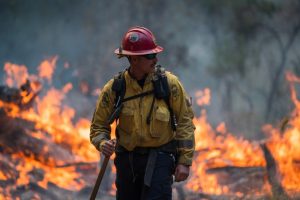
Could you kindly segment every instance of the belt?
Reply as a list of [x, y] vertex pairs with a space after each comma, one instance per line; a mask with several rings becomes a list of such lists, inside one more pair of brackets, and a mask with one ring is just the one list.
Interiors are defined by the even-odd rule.
[[177, 141], [175, 140], [173, 140], [163, 145], [156, 147], [136, 147], [131, 151], [129, 151], [124, 147], [117, 143], [115, 151], [118, 153], [129, 152], [140, 154], [149, 154], [151, 150], [155, 150], [159, 152], [163, 152], [176, 154], [177, 152]]

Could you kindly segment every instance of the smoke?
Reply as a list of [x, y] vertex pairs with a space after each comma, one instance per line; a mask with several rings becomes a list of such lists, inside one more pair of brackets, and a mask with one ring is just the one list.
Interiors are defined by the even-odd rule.
[[[249, 132], [258, 132], [264, 120], [259, 116], [263, 115], [267, 90], [270, 83], [270, 64], [278, 65], [276, 49], [276, 42], [267, 32], [256, 32], [256, 28], [253, 24], [253, 19], [260, 19], [261, 15], [252, 10], [255, 4], [241, 3], [223, 3], [215, 1], [183, 1], [175, 2], [171, 0], [160, 1], [156, 0], [131, 0], [125, 1], [109, 0], [93, 0], [39, 1], [29, 0], [25, 1], [0, 1], [0, 30], [0, 62], [2, 66], [7, 62], [25, 65], [29, 68], [29, 73], [37, 73], [37, 68], [43, 60], [58, 55], [57, 66], [54, 73], [53, 84], [59, 88], [63, 87], [66, 83], [71, 82], [74, 88], [70, 93], [66, 101], [78, 110], [78, 115], [90, 118], [98, 96], [92, 95], [93, 91], [101, 87], [114, 75], [128, 66], [127, 59], [117, 59], [113, 51], [120, 46], [121, 39], [129, 27], [138, 25], [147, 27], [153, 31], [159, 44], [166, 49], [158, 56], [160, 64], [178, 76], [188, 92], [190, 96], [194, 97], [196, 91], [207, 87], [211, 89], [212, 97], [211, 105], [205, 108], [208, 112], [209, 121], [215, 126], [224, 120], [235, 131], [245, 130], [251, 127], [257, 127]], [[250, 24], [246, 36], [242, 39], [236, 35], [236, 30], [245, 31], [245, 21], [238, 22], [246, 17], [250, 9], [255, 14], [246, 22]], [[88, 85], [89, 92], [81, 93], [82, 84]], [[244, 57], [238, 58], [237, 53], [242, 52], [242, 48], [246, 49]], [[275, 54], [264, 54], [275, 46]], [[267, 1], [266, 5], [282, 6], [271, 1]], [[196, 115], [200, 114], [200, 108], [194, 104]], [[269, 7], [259, 9], [270, 9], [265, 12], [276, 12]], [[297, 51], [297, 45], [293, 45], [293, 52]], [[278, 28], [283, 20], [277, 20]], [[219, 46], [226, 50], [220, 53]], [[252, 123], [243, 126], [248, 120]], [[270, 13], [268, 19], [273, 20]], [[295, 43], [299, 43], [299, 39], [295, 39]], [[4, 79], [2, 71], [0, 79]], [[292, 9], [287, 6], [283, 9]], [[238, 13], [246, 13], [245, 16]]]

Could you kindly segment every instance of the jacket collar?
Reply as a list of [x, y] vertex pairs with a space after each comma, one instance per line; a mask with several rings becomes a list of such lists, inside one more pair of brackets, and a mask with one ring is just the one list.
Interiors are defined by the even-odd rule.
[[[126, 69], [126, 71], [124, 75], [126, 80], [127, 80], [129, 84], [132, 84], [134, 82], [138, 83], [136, 82], [138, 81], [129, 74], [129, 69], [130, 68]], [[152, 80], [154, 75], [154, 72], [149, 73], [146, 77], [145, 84], [145, 85], [151, 83]]]

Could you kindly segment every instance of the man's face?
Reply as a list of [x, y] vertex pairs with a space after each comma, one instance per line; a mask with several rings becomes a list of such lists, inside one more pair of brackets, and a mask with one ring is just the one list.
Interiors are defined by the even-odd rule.
[[137, 67], [142, 73], [147, 74], [153, 72], [156, 64], [158, 60], [156, 56], [156, 54], [149, 54], [147, 55], [137, 56], [137, 60], [136, 65]]

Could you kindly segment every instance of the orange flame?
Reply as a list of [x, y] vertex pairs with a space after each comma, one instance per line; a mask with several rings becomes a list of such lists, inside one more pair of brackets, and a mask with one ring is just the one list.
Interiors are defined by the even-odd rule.
[[56, 66], [56, 62], [58, 58], [58, 56], [56, 56], [54, 57], [49, 59], [42, 62], [38, 68], [39, 73], [39, 77], [42, 78], [46, 78], [50, 84], [52, 80], [52, 76], [54, 72]]
[[282, 184], [287, 190], [299, 192], [300, 188], [300, 103], [297, 97], [295, 86], [295, 83], [300, 83], [300, 78], [289, 72], [286, 73], [286, 78], [289, 82], [291, 94], [291, 98], [295, 106], [295, 108], [290, 117], [287, 123], [281, 126], [286, 126], [279, 129], [273, 127], [270, 125], [265, 125], [263, 128], [264, 132], [265, 132], [269, 135], [268, 146], [270, 148], [273, 155], [278, 164], [282, 180]]
[[261, 151], [258, 144], [250, 142], [241, 138], [237, 138], [226, 131], [225, 123], [221, 123], [217, 128], [217, 131], [222, 134], [218, 134], [207, 121], [206, 111], [202, 110], [200, 118], [194, 118], [194, 123], [196, 126], [195, 134], [196, 144], [196, 156], [191, 167], [192, 175], [186, 185], [187, 188], [193, 191], [197, 192], [201, 191], [210, 194], [224, 194], [228, 192], [227, 186], [219, 186], [218, 179], [214, 174], [207, 174], [205, 170], [212, 168], [230, 166], [244, 167], [249, 166], [264, 166], [265, 162]]
[[6, 85], [10, 87], [20, 87], [20, 85], [21, 85], [26, 82], [26, 81], [29, 77], [28, 72], [26, 66], [22, 65], [20, 66], [15, 64], [9, 63], [5, 63], [4, 67], [4, 71], [6, 72], [7, 79], [6, 77]]
[[[207, 173], [207, 169], [230, 166], [242, 167], [259, 166], [264, 167], [266, 164], [258, 142], [251, 142], [244, 139], [235, 137], [233, 134], [229, 133], [224, 122], [221, 122], [215, 129], [207, 120], [206, 111], [202, 109], [200, 117], [194, 118], [196, 146], [196, 152], [191, 171], [192, 175], [186, 185], [186, 189], [196, 192], [202, 192], [210, 194], [225, 194], [230, 192], [228, 186], [222, 186], [216, 175]], [[99, 154], [89, 142], [89, 135], [90, 119], [80, 119], [75, 123], [73, 123], [74, 117], [76, 113], [74, 109], [62, 103], [68, 93], [73, 87], [71, 83], [66, 83], [64, 87], [60, 89], [51, 87], [44, 96], [35, 98], [35, 107], [25, 111], [21, 111], [19, 107], [13, 104], [0, 101], [0, 108], [4, 109], [9, 116], [22, 118], [35, 123], [35, 132], [30, 133], [33, 137], [41, 139], [47, 139], [44, 134], [45, 131], [51, 135], [50, 139], [57, 143], [69, 144], [76, 162], [97, 162], [99, 159]], [[281, 175], [283, 186], [290, 191], [300, 191], [300, 104], [296, 92], [294, 83], [300, 83], [300, 78], [288, 72], [286, 76], [290, 83], [291, 95], [292, 100], [296, 107], [290, 117], [285, 129], [282, 131], [269, 125], [264, 126], [263, 130], [270, 136], [266, 142], [278, 164]], [[47, 161], [40, 162], [31, 157], [14, 153], [13, 157], [20, 161], [16, 168], [20, 173], [16, 184], [26, 185], [31, 181], [30, 172], [41, 168], [43, 172], [43, 176], [37, 183], [44, 188], [51, 182], [65, 189], [78, 190], [84, 187], [83, 181], [73, 166], [58, 168], [56, 162], [50, 159]], [[8, 63], [5, 64], [4, 69], [7, 74], [6, 84], [11, 87], [19, 87], [29, 79], [32, 80], [46, 79], [50, 84], [57, 60], [57, 56], [42, 62], [39, 68], [39, 76], [32, 75], [28, 74], [26, 67]], [[197, 91], [195, 95], [198, 106], [210, 105], [210, 90], [206, 88], [202, 91]], [[35, 91], [39, 91], [42, 87], [38, 82], [31, 81], [31, 88]], [[8, 176], [0, 171], [0, 180], [6, 180]], [[268, 185], [264, 185], [260, 192], [265, 192], [269, 190]], [[113, 183], [110, 193], [114, 195], [116, 188]], [[113, 131], [112, 136], [114, 138], [115, 123], [111, 126]], [[23, 96], [26, 100], [28, 94], [24, 92]], [[47, 145], [44, 150], [50, 150]], [[235, 195], [242, 196], [239, 192]], [[117, 170], [113, 167], [113, 173]], [[102, 89], [97, 89], [97, 93]], [[60, 161], [59, 164], [65, 164]]]
[[[89, 131], [90, 121], [87, 119], [81, 119], [74, 125], [72, 121], [75, 115], [75, 110], [69, 106], [63, 105], [62, 101], [63, 101], [66, 95], [72, 88], [72, 83], [68, 83], [60, 90], [52, 87], [45, 95], [44, 97], [36, 97], [35, 100], [36, 106], [28, 110], [22, 111], [16, 105], [0, 101], [0, 108], [4, 108], [9, 116], [14, 117], [18, 117], [30, 121], [35, 122], [35, 127], [37, 131], [31, 133], [33, 137], [44, 139], [48, 139], [43, 134], [43, 130], [51, 134], [53, 141], [57, 143], [68, 143], [75, 157], [74, 156], [76, 162], [97, 162], [99, 159], [99, 154], [89, 142]], [[29, 172], [35, 169], [41, 169], [45, 172], [43, 179], [37, 183], [42, 187], [47, 188], [47, 184], [51, 182], [63, 188], [68, 189], [77, 190], [81, 189], [84, 185], [74, 167], [69, 167], [57, 168], [55, 164], [51, 160], [47, 161], [47, 165], [41, 163], [33, 158], [29, 158], [23, 155], [14, 154], [15, 159], [21, 159], [18, 166], [16, 168], [20, 174], [17, 180], [17, 184], [25, 185], [30, 182], [30, 177]], [[14, 86], [18, 87], [26, 82], [29, 77], [32, 79], [46, 79], [50, 84], [52, 75], [54, 72], [57, 57], [42, 62], [39, 68], [39, 78], [33, 75], [29, 75], [25, 66], [20, 66], [10, 63], [6, 63], [4, 68], [7, 74], [6, 84], [10, 86]], [[42, 86], [33, 81], [32, 89], [35, 90]], [[6, 178], [5, 174], [0, 173], [0, 180]], [[47, 145], [44, 150], [47, 151]]]
[[[227, 186], [220, 186], [218, 178], [215, 175], [206, 173], [207, 169], [218, 167], [233, 166], [245, 167], [248, 166], [260, 166], [264, 167], [266, 164], [261, 150], [257, 142], [250, 142], [241, 138], [237, 138], [227, 132], [225, 123], [222, 122], [214, 131], [211, 125], [207, 122], [205, 109], [201, 111], [201, 117], [193, 119], [196, 126], [195, 136], [196, 138], [196, 155], [192, 167], [192, 175], [185, 187], [196, 192], [202, 192], [212, 194], [223, 194], [228, 192]], [[272, 153], [279, 167], [280, 176], [282, 185], [289, 192], [300, 192], [300, 103], [296, 95], [295, 83], [300, 83], [300, 78], [289, 72], [285, 76], [290, 84], [291, 98], [296, 107], [290, 117], [288, 123], [284, 125], [284, 129], [275, 128], [270, 125], [265, 125], [262, 130], [267, 133], [269, 137], [266, 141], [267, 145]], [[270, 190], [268, 185], [264, 185], [261, 191], [266, 191]]]
[[204, 90], [200, 90], [195, 93], [196, 101], [197, 105], [200, 106], [206, 105], [210, 105], [211, 94], [210, 93], [210, 89], [206, 88]]

